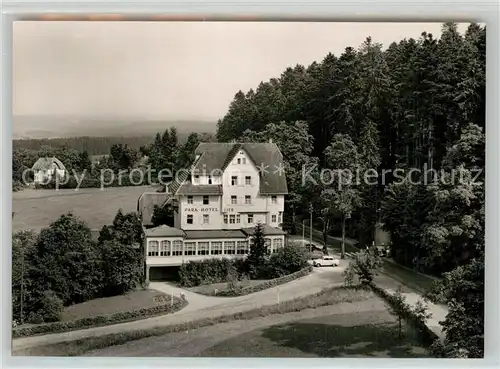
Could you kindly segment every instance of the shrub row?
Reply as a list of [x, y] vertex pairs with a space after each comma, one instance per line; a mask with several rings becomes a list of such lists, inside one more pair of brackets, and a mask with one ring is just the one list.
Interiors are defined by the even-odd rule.
[[12, 355], [35, 356], [80, 356], [89, 351], [100, 349], [144, 338], [184, 331], [189, 331], [203, 327], [239, 320], [246, 320], [278, 314], [297, 312], [307, 309], [365, 300], [373, 298], [373, 292], [369, 289], [358, 287], [332, 287], [311, 295], [290, 300], [276, 304], [268, 305], [245, 311], [215, 317], [211, 317], [180, 323], [173, 325], [161, 326], [150, 329], [138, 330], [84, 338], [72, 341], [53, 344], [18, 350]]
[[209, 259], [197, 261], [190, 261], [182, 265], [179, 270], [180, 282], [183, 287], [195, 287], [203, 284], [207, 284], [227, 282], [232, 276], [236, 278], [240, 275], [244, 261], [239, 259], [232, 260], [225, 258], [220, 259]]
[[173, 305], [169, 302], [165, 304], [153, 307], [129, 311], [91, 317], [67, 321], [40, 324], [32, 326], [14, 328], [12, 332], [13, 338], [29, 336], [40, 334], [45, 334], [63, 332], [96, 326], [114, 324], [122, 322], [150, 317], [157, 315], [164, 314], [173, 313], [183, 308], [188, 304], [187, 300], [175, 297]]
[[260, 291], [280, 285], [294, 280], [304, 276], [308, 274], [313, 270], [312, 266], [308, 266], [294, 273], [277, 278], [255, 285], [225, 290], [218, 292], [217, 294], [213, 293], [213, 295], [224, 297], [233, 297], [246, 295]]
[[393, 307], [397, 309], [402, 318], [409, 323], [414, 326], [419, 333], [422, 339], [423, 343], [429, 346], [433, 344], [439, 337], [431, 330], [429, 328], [423, 320], [416, 316], [410, 306], [411, 305], [406, 304], [400, 305], [396, 300], [393, 295], [387, 292], [382, 288], [378, 287], [374, 282], [367, 283], [373, 291], [380, 297]]
[[[179, 271], [181, 285], [187, 287], [194, 287], [205, 284], [222, 283], [227, 282], [234, 283], [249, 276], [261, 279], [271, 279], [284, 277], [297, 272], [305, 268], [308, 264], [304, 252], [296, 247], [290, 246], [281, 249], [271, 255], [259, 264], [259, 274], [252, 273], [252, 262], [248, 258], [226, 259], [210, 259], [198, 261], [191, 261], [182, 265]], [[242, 294], [247, 294], [252, 292], [246, 292]], [[269, 288], [269, 285], [262, 288]]]

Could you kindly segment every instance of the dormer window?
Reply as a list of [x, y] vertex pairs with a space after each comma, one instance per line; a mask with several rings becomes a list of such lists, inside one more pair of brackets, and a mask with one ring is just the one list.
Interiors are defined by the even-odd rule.
[[241, 164], [241, 158], [238, 158], [237, 160], [237, 164]]
[[242, 164], [246, 164], [246, 158], [242, 158]]
[[199, 184], [199, 177], [200, 176], [196, 175], [193, 177], [193, 183], [195, 184]]

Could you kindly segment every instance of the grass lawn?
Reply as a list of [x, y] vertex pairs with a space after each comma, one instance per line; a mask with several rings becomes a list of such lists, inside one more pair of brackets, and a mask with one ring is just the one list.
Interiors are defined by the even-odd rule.
[[211, 357], [378, 357], [401, 358], [430, 357], [425, 348], [419, 341], [417, 335], [410, 326], [404, 326], [404, 331], [401, 339], [399, 339], [397, 324], [394, 317], [385, 310], [377, 311], [352, 312], [345, 314], [336, 314], [293, 321], [288, 323], [273, 325], [253, 330], [218, 343], [203, 351], [196, 356]]
[[73, 305], [65, 308], [61, 320], [66, 321], [116, 313], [137, 310], [144, 308], [149, 308], [164, 304], [167, 302], [163, 297], [168, 298], [168, 296], [157, 291], [149, 290], [135, 290], [123, 295], [90, 300], [83, 303]]
[[[135, 340], [118, 341], [112, 346], [107, 343], [87, 352], [84, 356], [119, 357], [149, 357], [153, 356], [174, 357], [358, 357], [428, 357], [426, 349], [410, 326], [403, 325], [403, 336], [399, 339], [396, 320], [388, 311], [385, 302], [368, 291], [349, 291], [338, 289], [316, 297], [303, 299], [296, 307], [290, 306], [277, 314], [248, 314], [247, 319], [221, 320], [216, 324], [187, 326], [157, 335]], [[338, 302], [332, 305], [317, 305], [321, 301]], [[73, 354], [81, 353], [81, 344]], [[345, 300], [348, 295], [357, 300]]]
[[[218, 283], [205, 285], [195, 286], [197, 287], [185, 288], [191, 292], [200, 293], [198, 294], [213, 296], [216, 289], [219, 292], [229, 290], [229, 283], [225, 282], [226, 283]], [[265, 282], [268, 280], [244, 280], [238, 282], [238, 286], [243, 287], [255, 286]]]
[[[279, 304], [262, 306], [254, 309], [229, 312], [227, 306], [221, 311], [214, 310], [213, 313], [207, 310], [196, 311], [191, 315], [179, 316], [171, 323], [164, 326], [160, 325], [139, 330], [134, 330], [87, 337], [73, 341], [63, 342], [32, 347], [13, 351], [13, 355], [18, 356], [80, 356], [92, 350], [98, 350], [106, 356], [116, 356], [115, 348], [134, 345], [141, 341], [146, 343], [150, 350], [154, 350], [154, 346], [168, 341], [156, 337], [180, 332], [185, 336], [187, 331], [194, 332], [201, 328], [215, 326], [224, 326], [224, 324], [237, 324], [236, 328], [228, 330], [234, 334], [252, 326], [250, 322], [264, 319], [266, 325], [271, 325], [282, 319], [306, 310], [313, 312], [314, 316], [322, 309], [327, 309], [329, 314], [333, 313], [335, 308], [341, 312], [358, 311], [360, 304], [368, 304], [369, 309], [385, 310], [384, 304], [371, 290], [360, 290], [340, 288], [332, 288], [313, 295], [284, 302]], [[136, 351], [125, 349], [125, 356], [139, 356]], [[214, 336], [219, 342], [223, 336], [218, 331]], [[206, 343], [206, 337], [201, 333], [200, 340]], [[160, 356], [168, 356], [163, 349]], [[109, 355], [109, 351], [104, 348], [108, 348], [113, 352]]]
[[153, 191], [153, 187], [143, 186], [136, 187], [118, 187], [101, 189], [97, 188], [80, 189], [76, 191], [72, 189], [50, 190], [37, 190], [27, 189], [13, 193], [12, 210], [15, 214], [12, 223], [13, 231], [29, 228], [38, 232], [43, 228], [47, 227], [61, 215], [70, 211], [86, 222], [91, 229], [100, 229], [103, 225], [111, 224], [119, 208], [126, 212], [132, 212], [137, 210], [137, 201], [140, 195], [147, 191]]

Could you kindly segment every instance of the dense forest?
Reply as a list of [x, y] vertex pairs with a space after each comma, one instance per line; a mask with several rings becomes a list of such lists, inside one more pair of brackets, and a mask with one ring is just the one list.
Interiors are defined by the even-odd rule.
[[[419, 39], [405, 39], [391, 44], [385, 49], [369, 37], [358, 49], [349, 47], [340, 55], [329, 54], [321, 61], [308, 66], [298, 65], [246, 92], [237, 91], [226, 115], [218, 121], [217, 140], [266, 141], [270, 138], [279, 146], [287, 162], [287, 177], [290, 194], [286, 204], [287, 225], [293, 233], [297, 217], [307, 216], [311, 203], [314, 219], [325, 234], [346, 234], [367, 245], [372, 242], [376, 222], [381, 222], [392, 237], [392, 254], [399, 263], [442, 278], [444, 282], [436, 288], [437, 293], [447, 302], [450, 310], [445, 326], [449, 355], [482, 356], [484, 318], [484, 236], [485, 86], [486, 28], [472, 23], [463, 35], [458, 32], [456, 23], [444, 23], [440, 39], [424, 32]], [[343, 174], [320, 180], [326, 169], [373, 172], [376, 181], [355, 183]], [[396, 175], [396, 170], [404, 174], [403, 179]], [[303, 181], [304, 176], [318, 179]]]

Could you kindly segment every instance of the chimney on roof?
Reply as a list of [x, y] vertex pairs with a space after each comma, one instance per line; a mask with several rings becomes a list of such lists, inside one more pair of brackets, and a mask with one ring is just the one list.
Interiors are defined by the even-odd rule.
[[269, 143], [273, 143], [273, 141], [271, 137], [269, 140]]

